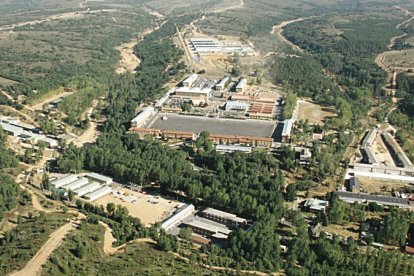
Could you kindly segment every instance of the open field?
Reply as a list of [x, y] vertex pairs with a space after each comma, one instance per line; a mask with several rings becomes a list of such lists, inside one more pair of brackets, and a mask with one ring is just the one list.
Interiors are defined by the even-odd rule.
[[328, 117], [333, 117], [337, 116], [333, 109], [324, 107], [321, 106], [313, 103], [301, 100], [298, 100], [297, 106], [296, 117], [297, 120], [307, 120], [312, 124], [323, 124], [324, 119]]
[[[173, 209], [181, 203], [173, 200], [168, 200], [162, 197], [148, 195], [130, 190], [122, 188], [118, 188], [117, 190], [121, 191], [130, 196], [135, 196], [137, 199], [135, 203], [131, 203], [120, 199], [112, 194], [107, 195], [95, 201], [96, 204], [105, 206], [110, 202], [121, 205], [127, 208], [129, 212], [129, 214], [133, 217], [139, 218], [143, 224], [152, 224], [163, 220], [168, 217]], [[155, 204], [150, 202], [158, 202]]]
[[404, 183], [399, 181], [374, 179], [370, 178], [362, 177], [357, 177], [360, 181], [361, 187], [363, 192], [376, 194], [374, 193], [390, 193], [394, 190], [403, 189], [401, 188], [407, 187], [407, 183]]
[[[253, 136], [262, 137], [272, 137], [275, 126], [275, 121], [242, 120], [224, 119], [208, 118], [204, 117], [186, 116], [174, 114], [159, 114], [157, 118], [153, 124], [147, 126], [148, 128], [152, 128], [164, 130], [189, 131], [198, 133], [203, 131], [207, 131], [214, 134], [233, 135]], [[162, 120], [162, 116], [167, 116], [168, 120]]]
[[411, 68], [414, 68], [414, 49], [405, 49], [407, 50], [395, 51], [390, 51], [385, 53], [383, 63], [387, 66], [391, 68], [396, 69], [399, 71], [406, 71]]

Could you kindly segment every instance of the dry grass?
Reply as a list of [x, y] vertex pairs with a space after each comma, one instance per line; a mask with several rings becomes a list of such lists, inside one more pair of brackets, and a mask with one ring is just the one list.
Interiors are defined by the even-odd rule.
[[308, 120], [310, 124], [323, 124], [324, 119], [328, 117], [333, 117], [337, 116], [333, 108], [328, 108], [309, 102], [301, 100], [298, 100], [297, 116], [297, 120]]

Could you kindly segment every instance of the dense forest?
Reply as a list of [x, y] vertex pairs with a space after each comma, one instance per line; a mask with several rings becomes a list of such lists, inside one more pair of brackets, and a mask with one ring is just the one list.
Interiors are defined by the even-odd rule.
[[[3, 217], [3, 213], [12, 209], [17, 206], [19, 193], [20, 191], [18, 186], [12, 178], [7, 173], [0, 172], [0, 221]], [[11, 151], [7, 148], [5, 144], [7, 137], [2, 128], [0, 128], [0, 169], [12, 168], [17, 166], [18, 161]]]
[[[301, 96], [310, 97], [320, 104], [334, 105], [338, 108], [340, 117], [345, 124], [353, 124], [359, 119], [364, 118], [371, 105], [372, 96], [382, 96], [381, 92], [386, 80], [386, 73], [375, 65], [374, 58], [378, 53], [386, 50], [390, 38], [396, 35], [399, 31], [394, 28], [399, 19], [377, 18], [359, 16], [353, 17], [351, 22], [331, 22], [331, 17], [323, 16], [303, 22], [298, 22], [288, 25], [284, 30], [284, 35], [290, 40], [311, 54], [294, 57], [289, 57], [275, 61], [272, 71], [272, 75], [277, 83], [283, 84], [286, 89], [294, 92]], [[342, 30], [339, 35], [327, 34], [325, 28], [331, 25], [338, 30]], [[381, 31], [381, 36], [377, 35]]]

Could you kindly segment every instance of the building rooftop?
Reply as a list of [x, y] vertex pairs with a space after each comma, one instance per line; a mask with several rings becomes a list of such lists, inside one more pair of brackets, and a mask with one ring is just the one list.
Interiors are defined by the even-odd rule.
[[202, 213], [215, 216], [224, 218], [233, 220], [235, 221], [244, 222], [247, 220], [242, 218], [237, 217], [237, 215], [230, 213], [222, 211], [212, 208], [206, 208], [206, 209], [202, 211]]
[[92, 172], [93, 173], [89, 173], [88, 172], [87, 177], [92, 178], [96, 180], [99, 180], [103, 182], [112, 182], [113, 180], [112, 178], [99, 174]]
[[309, 208], [313, 210], [321, 211], [325, 210], [326, 207], [328, 207], [329, 203], [328, 201], [322, 200], [316, 198], [312, 198], [307, 200], [306, 201], [304, 205], [304, 206]]
[[339, 195], [340, 198], [346, 201], [359, 202], [375, 202], [379, 204], [387, 205], [391, 205], [405, 207], [410, 207], [409, 200], [407, 199], [385, 196], [377, 195], [373, 195], [365, 193], [355, 193], [343, 191], [334, 192]]
[[0, 125], [3, 129], [4, 130], [8, 132], [12, 132], [17, 134], [18, 135], [23, 132], [23, 128], [12, 125], [7, 123], [1, 122], [0, 121]]
[[149, 106], [150, 107], [147, 107], [135, 117], [131, 120], [131, 123], [138, 123], [143, 120], [145, 121], [145, 120], [155, 112], [155, 109], [153, 107]]
[[241, 79], [237, 85], [236, 88], [237, 89], [245, 87], [247, 84], [247, 79]]
[[194, 227], [203, 229], [211, 232], [224, 234], [227, 235], [231, 233], [231, 230], [224, 225], [207, 219], [199, 217], [194, 217], [194, 219], [190, 221], [186, 222], [184, 222], [185, 225], [192, 226]]
[[291, 134], [292, 129], [294, 121], [293, 119], [286, 119], [284, 122], [284, 124], [282, 132], [282, 136], [290, 136]]
[[244, 146], [230, 145], [226, 145], [220, 144], [216, 146], [216, 151], [231, 152], [239, 151], [249, 153], [253, 150], [252, 149], [251, 147]]

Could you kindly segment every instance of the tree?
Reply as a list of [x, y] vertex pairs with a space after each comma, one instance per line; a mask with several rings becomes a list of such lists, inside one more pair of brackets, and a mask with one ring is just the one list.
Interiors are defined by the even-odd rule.
[[69, 201], [73, 201], [74, 196], [74, 192], [71, 190], [69, 190], [67, 196]]
[[292, 201], [296, 200], [296, 193], [297, 189], [296, 188], [296, 184], [289, 184], [286, 189], [286, 200], [288, 201]]
[[41, 183], [41, 187], [42, 189], [47, 191], [51, 190], [51, 186], [52, 187], [50, 179], [47, 173], [46, 173], [44, 174], [43, 174]]
[[107, 204], [106, 208], [108, 213], [112, 215], [112, 213], [113, 215], [116, 208], [116, 205], [113, 203], [111, 202]]
[[189, 227], [185, 227], [180, 229], [180, 233], [179, 234], [180, 238], [188, 240], [191, 238], [193, 230]]

